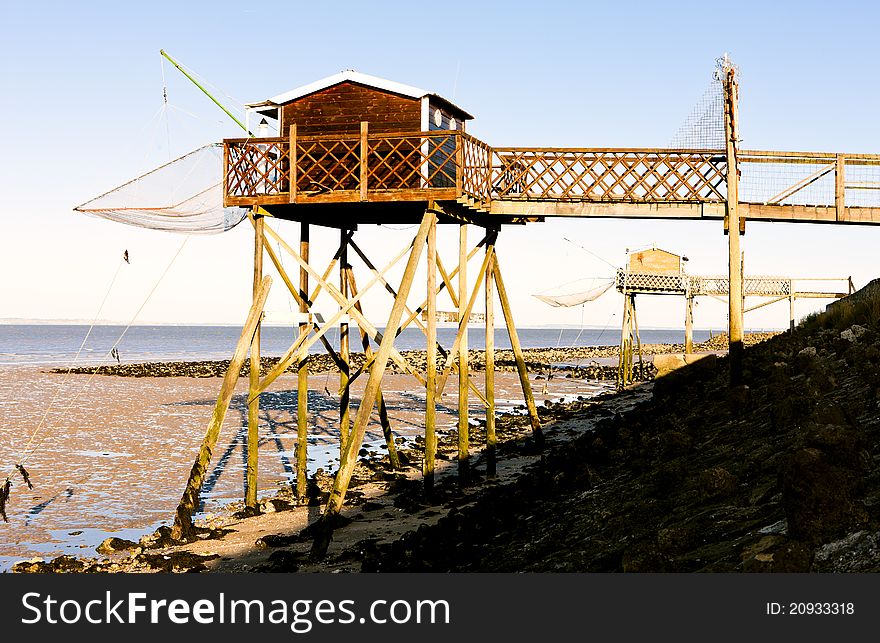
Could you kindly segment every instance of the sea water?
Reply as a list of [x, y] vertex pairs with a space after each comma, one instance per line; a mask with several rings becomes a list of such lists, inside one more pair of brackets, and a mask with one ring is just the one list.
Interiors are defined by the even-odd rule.
[[[123, 363], [154, 361], [192, 361], [229, 359], [240, 335], [240, 328], [231, 326], [138, 325], [126, 329], [122, 326], [100, 325], [91, 329], [86, 325], [48, 324], [0, 324], [0, 365], [59, 365], [108, 363], [117, 361], [109, 355], [115, 345]], [[605, 328], [524, 328], [517, 330], [523, 348], [580, 347], [619, 344], [619, 329]], [[261, 338], [261, 347], [263, 356], [279, 356], [287, 350], [299, 331], [295, 327], [263, 326]], [[676, 329], [641, 329], [641, 343], [684, 343], [684, 331]], [[425, 349], [425, 336], [418, 328], [406, 328], [394, 342], [398, 350]], [[454, 325], [440, 325], [437, 331], [439, 344], [451, 347], [458, 329]], [[470, 349], [484, 349], [485, 330], [473, 326], [467, 335]], [[506, 329], [496, 328], [495, 333], [495, 348], [509, 350], [510, 344]], [[694, 342], [709, 339], [710, 330], [694, 330]], [[326, 334], [331, 345], [338, 346], [338, 329]], [[317, 342], [311, 349], [315, 353], [324, 352], [324, 347]], [[360, 342], [352, 341], [354, 351]]]

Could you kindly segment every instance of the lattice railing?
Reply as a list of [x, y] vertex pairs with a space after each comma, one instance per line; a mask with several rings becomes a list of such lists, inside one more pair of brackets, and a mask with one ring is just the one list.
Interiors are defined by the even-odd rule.
[[[748, 296], [784, 296], [792, 293], [792, 278], [773, 276], [753, 276], [743, 278], [743, 295]], [[696, 295], [716, 295], [720, 296], [729, 294], [729, 278], [725, 276], [705, 276], [703, 277], [691, 277], [691, 292]]]
[[464, 134], [460, 135], [461, 147], [462, 174], [461, 183], [462, 190], [465, 194], [482, 201], [489, 201], [492, 195], [491, 186], [493, 151], [491, 147], [476, 138]]
[[296, 139], [297, 153], [297, 190], [305, 192], [324, 192], [358, 190], [360, 182], [360, 140], [358, 136], [337, 138], [317, 137], [301, 137]]
[[[684, 294], [689, 292], [693, 295], [712, 295], [721, 296], [729, 294], [729, 278], [725, 276], [691, 276], [683, 274], [632, 273], [618, 268], [615, 285], [618, 291], [639, 293], [652, 292], [659, 294]], [[786, 277], [768, 276], [744, 277], [744, 296], [784, 296], [792, 293], [792, 280]]]
[[369, 136], [368, 141], [367, 172], [368, 190], [392, 190], [438, 188], [454, 188], [456, 184], [456, 132], [441, 131], [429, 134]]
[[502, 199], [650, 202], [719, 202], [725, 200], [726, 158], [715, 151], [669, 150], [621, 150], [496, 148], [494, 152], [492, 197]]
[[667, 292], [672, 293], [685, 292], [688, 277], [682, 274], [672, 275], [668, 274], [634, 273], [618, 269], [616, 276], [616, 287], [618, 291], [624, 292], [647, 291]]
[[264, 195], [270, 196], [288, 192], [289, 174], [288, 141], [282, 138], [262, 138], [229, 140], [225, 141], [225, 170], [224, 177], [225, 195], [232, 197], [246, 197]]
[[[354, 134], [295, 137], [296, 195], [330, 195], [322, 199], [333, 200], [332, 194], [344, 193], [340, 200], [369, 199], [369, 191], [408, 190], [454, 190], [457, 196], [467, 196], [485, 203], [493, 199], [652, 203], [673, 202], [721, 202], [725, 199], [726, 158], [714, 151], [515, 148], [493, 148], [461, 131], [445, 130], [398, 134]], [[291, 192], [290, 138], [263, 138], [259, 139], [230, 139], [225, 142], [226, 165], [225, 194], [230, 201], [273, 197], [275, 203]], [[400, 197], [419, 198], [411, 194]]]

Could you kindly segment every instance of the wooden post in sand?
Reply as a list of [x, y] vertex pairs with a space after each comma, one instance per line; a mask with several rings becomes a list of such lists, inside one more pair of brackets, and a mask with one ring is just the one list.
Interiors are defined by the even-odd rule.
[[484, 364], [486, 408], [486, 477], [496, 477], [496, 443], [495, 420], [495, 371], [494, 348], [494, 290], [493, 286], [494, 274], [494, 252], [497, 235], [497, 229], [488, 239], [485, 252], [491, 257], [485, 275], [485, 357]]
[[369, 420], [393, 346], [395, 337], [400, 324], [419, 261], [431, 224], [436, 221], [436, 215], [430, 211], [426, 211], [413, 243], [405, 270], [377, 352], [370, 370], [369, 377], [353, 425], [346, 455], [341, 463], [324, 513], [315, 526], [315, 538], [311, 552], [313, 558], [323, 558], [326, 554], [337, 518], [342, 508], [344, 500], [357, 460], [357, 453], [361, 446]]
[[685, 329], [685, 354], [693, 354], [693, 312], [694, 298], [689, 288], [686, 292]]
[[207, 469], [232, 397], [242, 367], [247, 357], [249, 347], [258, 324], [272, 283], [271, 277], [265, 276], [262, 281], [258, 295], [254, 300], [222, 383], [220, 391], [214, 410], [199, 451], [190, 473], [186, 487], [178, 506], [172, 531], [172, 538], [176, 540], [190, 540], [193, 536], [192, 514], [199, 503], [199, 497]]
[[[246, 506], [253, 509], [257, 507], [258, 473], [259, 422], [259, 396], [258, 391], [260, 376], [260, 333], [261, 325], [258, 320], [250, 347], [247, 455], [245, 501]], [[264, 239], [263, 234], [264, 217], [254, 212], [252, 216], [255, 233], [253, 286], [253, 302], [259, 297], [262, 280], [263, 250]]]
[[460, 224], [459, 229], [458, 291], [459, 295], [458, 320], [459, 324], [458, 367], [459, 382], [458, 391], [458, 472], [460, 484], [466, 484], [469, 477], [469, 407], [468, 384], [469, 373], [468, 356], [468, 328], [470, 309], [466, 306], [467, 280], [467, 224]]
[[520, 381], [532, 427], [534, 440], [538, 446], [543, 446], [543, 433], [530, 384], [522, 350], [518, 337], [506, 289], [504, 285], [496, 252], [493, 256], [493, 275], [514, 356]]
[[[298, 364], [297, 398], [296, 497], [298, 504], [305, 504], [307, 500], [307, 494], [308, 422], [308, 358], [303, 358]], [[300, 267], [300, 312], [303, 317], [299, 324], [299, 334], [301, 338], [309, 332], [308, 320], [304, 317], [309, 314], [309, 273], [304, 267]], [[309, 224], [301, 221], [300, 250], [300, 255], [305, 262], [309, 262]]]
[[[340, 375], [340, 460], [345, 451], [350, 427], [350, 393], [349, 380], [350, 376], [349, 359], [349, 324], [345, 318], [340, 324], [339, 355], [341, 364]], [[349, 274], [351, 267], [348, 263], [348, 248], [349, 232], [341, 229], [341, 253], [339, 267], [340, 290], [345, 298], [349, 298]]]
[[430, 225], [427, 238], [427, 300], [426, 304], [427, 320], [426, 345], [426, 400], [425, 423], [425, 444], [424, 449], [423, 472], [425, 491], [431, 493], [434, 487], [435, 460], [437, 447], [436, 426], [436, 392], [437, 370], [437, 308], [436, 304], [437, 286], [437, 272], [436, 219]]

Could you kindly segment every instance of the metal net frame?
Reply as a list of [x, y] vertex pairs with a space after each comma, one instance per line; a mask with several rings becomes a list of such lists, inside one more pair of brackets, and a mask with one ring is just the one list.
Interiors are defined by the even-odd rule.
[[190, 152], [74, 208], [74, 210], [105, 219], [148, 229], [191, 234], [217, 234], [230, 230], [247, 217], [247, 210], [239, 207], [223, 207], [223, 146], [219, 143], [211, 143]]

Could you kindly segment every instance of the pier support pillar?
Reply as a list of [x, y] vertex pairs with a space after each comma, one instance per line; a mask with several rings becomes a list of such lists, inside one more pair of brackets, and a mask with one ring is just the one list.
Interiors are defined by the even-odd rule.
[[[259, 396], [258, 391], [260, 375], [260, 341], [261, 325], [258, 319], [250, 347], [248, 414], [247, 454], [245, 500], [245, 505], [254, 510], [257, 506], [258, 472], [259, 422]], [[263, 265], [263, 246], [264, 242], [263, 225], [263, 217], [255, 212], [251, 214], [255, 233], [253, 283], [252, 301], [256, 302], [259, 297], [262, 279]]]
[[191, 540], [195, 534], [191, 515], [199, 505], [201, 488], [224, 420], [242, 368], [245, 362], [256, 327], [260, 320], [272, 281], [271, 277], [265, 276], [262, 281], [258, 295], [253, 302], [222, 383], [213, 413], [177, 509], [172, 530], [172, 538], [176, 540]]
[[[298, 364], [297, 395], [297, 428], [296, 467], [296, 499], [299, 504], [307, 504], [308, 473], [307, 469], [308, 455], [308, 358], [304, 357]], [[304, 336], [309, 333], [309, 324], [305, 317], [309, 312], [309, 272], [301, 265], [300, 273], [299, 298], [300, 302], [299, 309], [304, 318], [299, 322], [299, 331], [300, 339], [304, 341]], [[305, 263], [309, 263], [309, 224], [302, 221], [300, 233], [300, 255]]]
[[514, 356], [521, 385], [532, 428], [534, 438], [537, 445], [543, 447], [544, 439], [541, 425], [528, 376], [523, 353], [516, 329], [508, 296], [501, 273], [499, 260], [496, 251], [493, 255], [493, 272], [494, 280]]
[[437, 306], [436, 302], [437, 288], [437, 274], [436, 219], [430, 225], [427, 237], [427, 297], [426, 308], [427, 318], [426, 341], [426, 388], [425, 439], [423, 469], [425, 491], [430, 494], [434, 487], [435, 460], [437, 447], [436, 426], [436, 392], [437, 370]]
[[739, 166], [737, 157], [738, 141], [738, 87], [735, 68], [731, 65], [724, 69], [726, 151], [727, 155], [727, 206], [726, 229], [728, 234], [729, 272], [729, 345], [730, 385], [737, 386], [742, 382], [743, 338], [744, 329], [743, 314], [743, 281], [740, 236], [744, 229], [744, 220], [741, 220], [738, 205]]
[[469, 409], [468, 380], [469, 376], [468, 353], [468, 328], [470, 311], [466, 304], [466, 295], [468, 291], [467, 274], [467, 224], [461, 224], [459, 228], [458, 291], [459, 295], [458, 320], [460, 341], [458, 347], [458, 464], [459, 483], [465, 484], [469, 477]]
[[[340, 323], [339, 330], [340, 384], [340, 461], [344, 455], [350, 428], [350, 389], [349, 385], [350, 371], [349, 323], [345, 319]], [[339, 272], [340, 290], [345, 298], [350, 298], [349, 275], [351, 267], [348, 263], [348, 243], [350, 232], [341, 229]]]
[[685, 326], [685, 354], [693, 354], [693, 309], [694, 299], [689, 293], [686, 297]]
[[486, 477], [496, 477], [496, 443], [495, 420], [495, 370], [494, 347], [494, 290], [493, 286], [494, 272], [494, 254], [497, 231], [493, 231], [487, 239], [486, 252], [490, 258], [486, 272], [484, 292], [485, 296], [485, 358], [484, 362], [486, 409]]

